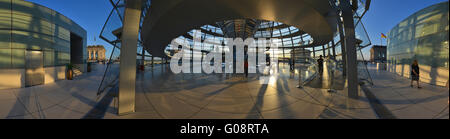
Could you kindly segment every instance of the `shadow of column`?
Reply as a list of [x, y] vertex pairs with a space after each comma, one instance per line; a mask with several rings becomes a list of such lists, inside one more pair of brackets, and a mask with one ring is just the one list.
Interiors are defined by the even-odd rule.
[[[264, 94], [266, 93], [268, 86], [269, 85], [265, 84], [260, 87], [257, 97], [256, 95], [256, 98], [255, 103], [251, 110], [249, 112], [247, 116], [246, 115], [246, 119], [260, 119], [262, 115], [261, 114], [261, 109], [263, 105], [264, 101]], [[250, 97], [252, 97], [251, 95]]]

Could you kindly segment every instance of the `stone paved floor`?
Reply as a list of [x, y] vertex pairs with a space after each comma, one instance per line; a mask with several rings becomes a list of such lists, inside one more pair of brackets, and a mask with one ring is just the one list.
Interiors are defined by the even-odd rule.
[[15, 119], [57, 119], [61, 118], [68, 119], [77, 119], [81, 118], [97, 104], [97, 97], [96, 93], [102, 77], [102, 70], [104, 70], [104, 66], [98, 66], [93, 72], [81, 75], [73, 80], [63, 80], [48, 84], [26, 88], [14, 89], [0, 90], [0, 118]]
[[[153, 69], [153, 72], [147, 72], [138, 74], [136, 104], [136, 113], [123, 116], [107, 113], [104, 118], [127, 118], [146, 119], [150, 118], [163, 119], [323, 119], [351, 119], [355, 118], [372, 119], [377, 118], [364, 95], [364, 93], [360, 93], [361, 98], [357, 100], [347, 98], [344, 90], [339, 90], [335, 93], [329, 93], [326, 89], [310, 87], [306, 86], [302, 89], [296, 88], [298, 81], [298, 74], [291, 74], [288, 69], [288, 66], [281, 64], [280, 73], [281, 74], [267, 78], [261, 78], [257, 75], [251, 75], [246, 79], [240, 76], [228, 77], [223, 74], [208, 75], [196, 74], [181, 74], [175, 75], [168, 71], [167, 68], [161, 67]], [[324, 79], [328, 79], [328, 75], [324, 75]], [[114, 111], [112, 103], [110, 111]], [[269, 84], [261, 84], [265, 82]]]
[[448, 88], [444, 87], [440, 87], [423, 83], [421, 83], [422, 89], [418, 89], [415, 82], [414, 84], [414, 88], [410, 88], [410, 79], [408, 79], [386, 71], [380, 71], [376, 70], [376, 66], [372, 65], [368, 68], [373, 78], [374, 86], [368, 88], [377, 98], [396, 118], [403, 119], [430, 119], [434, 118], [441, 119], [449, 119], [449, 103], [448, 105], [449, 92]]
[[[146, 72], [139, 72], [137, 80], [136, 107], [136, 113], [123, 116], [116, 116], [116, 110], [117, 102], [113, 99], [103, 114], [97, 117], [108, 119], [232, 119], [240, 119], [244, 118], [253, 119], [372, 119], [379, 118], [375, 113], [364, 93], [360, 91], [360, 99], [350, 99], [346, 97], [345, 88], [331, 84], [327, 81], [331, 76], [327, 74], [323, 75], [322, 81], [315, 79], [311, 85], [307, 85], [302, 89], [296, 88], [298, 81], [298, 72], [290, 73], [287, 65], [281, 64], [280, 74], [261, 79], [258, 75], [251, 75], [247, 79], [237, 75], [233, 76], [228, 76], [224, 74], [205, 75], [199, 74], [181, 74], [175, 75], [168, 71], [168, 67], [159, 66], [148, 68]], [[101, 79], [101, 72], [95, 71], [79, 77], [72, 81], [60, 81], [50, 84], [27, 88], [0, 90], [0, 118], [17, 119], [77, 119], [86, 117], [104, 99], [98, 99], [96, 95], [97, 88]], [[409, 87], [409, 80], [381, 71], [370, 69], [376, 85], [370, 88], [374, 95], [398, 118], [404, 119], [411, 118], [437, 118], [448, 119], [448, 89], [425, 84], [421, 90]], [[331, 93], [326, 90], [330, 88], [339, 88], [337, 92]]]

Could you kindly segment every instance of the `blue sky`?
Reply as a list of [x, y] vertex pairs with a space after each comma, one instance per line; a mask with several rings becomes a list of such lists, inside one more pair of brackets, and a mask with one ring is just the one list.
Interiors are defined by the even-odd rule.
[[[32, 2], [45, 6], [58, 12], [66, 16], [71, 19], [82, 27], [87, 31], [88, 45], [104, 45], [107, 49], [107, 56], [109, 57], [111, 49], [110, 50], [111, 46], [107, 43], [100, 39], [98, 37], [105, 22], [113, 6], [109, 2], [109, 0], [25, 0]], [[94, 43], [94, 36], [97, 39]]]
[[[57, 11], [70, 18], [87, 30], [88, 34], [88, 45], [92, 45], [96, 44], [105, 45], [109, 51], [110, 50], [107, 43], [98, 38], [100, 32], [102, 27], [103, 26], [112, 7], [108, 0], [26, 0], [48, 7]], [[438, 3], [449, 0], [372, 0], [371, 8], [366, 14], [363, 20], [367, 31], [373, 44], [380, 45], [380, 33], [386, 34], [398, 23], [419, 10]], [[368, 52], [369, 48], [364, 50], [365, 57], [368, 57]], [[95, 43], [93, 37], [97, 38]], [[387, 42], [383, 41], [383, 45]]]

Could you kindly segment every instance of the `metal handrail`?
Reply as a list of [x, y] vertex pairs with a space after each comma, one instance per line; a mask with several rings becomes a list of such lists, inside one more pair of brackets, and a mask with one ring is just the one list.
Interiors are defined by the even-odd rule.
[[[369, 80], [367, 81], [373, 86], [374, 85], [373, 80], [367, 66], [367, 64], [363, 63], [365, 69], [368, 75]], [[363, 60], [364, 63], [365, 61], [364, 56], [362, 52], [362, 49], [359, 49], [361, 56]]]

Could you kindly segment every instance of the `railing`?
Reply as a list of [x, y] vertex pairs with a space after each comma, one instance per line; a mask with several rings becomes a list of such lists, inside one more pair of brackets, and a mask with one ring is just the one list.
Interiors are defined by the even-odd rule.
[[318, 74], [318, 67], [316, 59], [312, 58], [307, 58], [306, 62], [307, 61], [308, 61], [308, 65], [305, 70], [306, 71], [310, 73], [305, 75], [307, 76], [303, 78], [305, 79], [303, 80], [302, 81], [301, 87], [302, 86], [303, 86], [314, 79]]
[[357, 65], [358, 69], [358, 76], [360, 81], [366, 81], [372, 85], [372, 86], [374, 85], [371, 74], [370, 73], [368, 69], [367, 64], [368, 64], [365, 59], [362, 51], [362, 48], [359, 48], [360, 56], [362, 59], [362, 61], [359, 61]]

